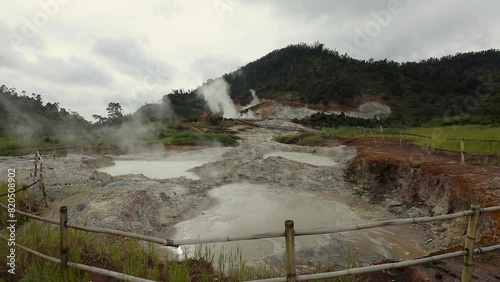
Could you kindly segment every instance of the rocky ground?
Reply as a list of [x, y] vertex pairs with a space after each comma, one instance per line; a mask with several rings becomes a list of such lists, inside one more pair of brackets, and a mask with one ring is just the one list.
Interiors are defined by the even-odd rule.
[[[201, 177], [200, 181], [183, 178], [163, 179], [150, 179], [142, 175], [111, 176], [96, 170], [100, 167], [113, 164], [113, 159], [125, 159], [117, 156], [83, 155], [71, 154], [54, 158], [50, 156], [43, 156], [43, 170], [49, 206], [47, 209], [42, 203], [42, 192], [36, 188], [31, 190], [38, 202], [37, 212], [45, 216], [57, 218], [59, 206], [68, 205], [69, 213], [69, 221], [73, 223], [146, 233], [158, 231], [179, 221], [193, 209], [207, 201], [206, 194], [209, 189], [226, 184], [243, 181], [257, 183], [280, 184], [294, 189], [327, 190], [346, 193], [346, 184], [343, 180], [344, 169], [355, 155], [355, 149], [344, 146], [333, 148], [315, 148], [281, 144], [270, 140], [272, 136], [278, 130], [255, 128], [242, 133], [243, 142], [240, 146], [228, 149], [221, 159], [191, 170]], [[306, 152], [333, 158], [340, 165], [330, 168], [316, 167], [278, 157], [263, 158], [264, 153], [274, 151]], [[5, 171], [10, 167], [16, 168], [18, 181], [27, 184], [32, 182], [31, 174], [34, 168], [33, 155], [19, 157], [1, 157], [0, 170]], [[165, 153], [131, 156], [135, 159], [156, 157], [161, 159]], [[1, 175], [0, 180], [5, 180], [5, 175]]]
[[[38, 213], [48, 217], [57, 218], [59, 206], [66, 205], [69, 209], [69, 222], [78, 224], [103, 227], [149, 234], [162, 230], [182, 220], [193, 210], [207, 202], [207, 192], [212, 188], [226, 184], [238, 182], [277, 184], [294, 189], [317, 190], [346, 195], [353, 195], [384, 206], [393, 213], [401, 217], [444, 214], [465, 209], [467, 201], [474, 200], [484, 206], [498, 204], [500, 176], [498, 167], [494, 168], [468, 165], [464, 167], [450, 160], [422, 155], [418, 148], [409, 146], [401, 148], [395, 145], [372, 145], [367, 140], [346, 140], [334, 147], [309, 147], [279, 144], [271, 140], [274, 134], [286, 133], [275, 129], [253, 128], [246, 125], [231, 129], [239, 132], [243, 139], [240, 146], [228, 149], [221, 158], [191, 170], [201, 177], [198, 181], [184, 178], [164, 179], [150, 179], [142, 175], [111, 176], [96, 170], [100, 167], [110, 165], [116, 157], [97, 155], [69, 155], [56, 157], [46, 156], [43, 161], [43, 168], [49, 205], [46, 209], [42, 203], [42, 193], [36, 187], [32, 191], [38, 201]], [[421, 245], [430, 251], [443, 249], [463, 242], [464, 220], [449, 223], [437, 223], [419, 226], [427, 231], [429, 238]], [[338, 165], [331, 167], [317, 167], [277, 157], [262, 158], [264, 154], [274, 151], [304, 152], [332, 158]], [[0, 157], [0, 170], [5, 171], [10, 167], [16, 168], [18, 181], [27, 184], [33, 182], [30, 174], [33, 170], [33, 155], [20, 157]], [[481, 226], [490, 226], [485, 239], [490, 242], [499, 242], [498, 223], [495, 228], [491, 220]], [[433, 281], [435, 280], [414, 280], [393, 280], [398, 281]], [[474, 194], [464, 187], [474, 187]], [[437, 279], [429, 272], [426, 277]], [[7, 174], [2, 174], [0, 180], [5, 180]], [[369, 280], [374, 281], [391, 281], [387, 280]]]

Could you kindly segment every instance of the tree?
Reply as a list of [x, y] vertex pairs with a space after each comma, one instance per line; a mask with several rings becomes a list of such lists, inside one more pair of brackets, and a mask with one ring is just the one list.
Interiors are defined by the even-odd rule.
[[91, 116], [96, 120], [94, 124], [101, 125], [105, 124], [108, 120], [108, 118], [104, 117], [103, 117], [99, 115], [94, 114], [94, 115]]
[[121, 105], [118, 103], [110, 102], [108, 105], [108, 107], [106, 109], [108, 113], [108, 119], [114, 121], [121, 119], [123, 117]]

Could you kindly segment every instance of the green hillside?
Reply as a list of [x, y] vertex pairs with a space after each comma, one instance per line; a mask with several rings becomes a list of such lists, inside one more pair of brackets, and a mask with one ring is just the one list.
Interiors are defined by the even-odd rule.
[[[304, 104], [320, 104], [327, 105], [333, 102], [348, 107], [353, 107], [356, 99], [362, 95], [380, 96], [394, 111], [390, 119], [393, 124], [416, 126], [432, 121], [439, 124], [466, 123], [479, 123], [488, 124], [500, 122], [500, 115], [498, 109], [500, 105], [500, 51], [492, 50], [464, 53], [414, 62], [399, 63], [386, 60], [377, 61], [353, 59], [346, 54], [342, 55], [335, 51], [327, 49], [321, 44], [310, 45], [298, 44], [276, 50], [255, 61], [248, 64], [229, 74], [222, 76], [231, 86], [230, 96], [236, 103], [245, 104], [251, 101], [250, 89], [256, 90], [260, 98], [290, 101], [298, 101]], [[169, 95], [175, 112], [180, 116], [192, 118], [200, 113], [204, 106], [203, 100], [197, 97], [194, 91], [184, 93], [176, 92]]]
[[58, 143], [73, 144], [79, 143], [83, 136], [87, 133], [90, 128], [91, 124], [77, 113], [68, 111], [60, 107], [58, 103], [43, 103], [41, 95], [33, 93], [29, 97], [24, 91], [19, 94], [15, 88], [9, 88], [4, 85], [0, 86], [0, 155], [21, 148], [30, 147], [53, 146]]

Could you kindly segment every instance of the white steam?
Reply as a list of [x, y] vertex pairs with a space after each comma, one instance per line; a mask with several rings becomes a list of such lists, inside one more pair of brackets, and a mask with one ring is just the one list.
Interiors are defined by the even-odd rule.
[[226, 118], [237, 118], [238, 116], [235, 105], [231, 99], [229, 95], [229, 85], [225, 80], [221, 78], [217, 78], [217, 79], [201, 87], [197, 92], [200, 96], [201, 95], [206, 102], [211, 112], [215, 114], [222, 114]]
[[261, 102], [260, 98], [256, 95], [256, 92], [252, 89], [250, 89], [250, 92], [252, 97], [252, 101], [247, 105], [243, 108], [244, 110], [255, 106], [261, 103]]
[[[198, 95], [200, 95], [206, 102], [211, 112], [215, 114], [221, 114], [225, 118], [248, 119], [256, 118], [257, 117], [255, 113], [249, 110], [247, 113], [239, 113], [234, 103], [231, 99], [229, 95], [229, 91], [230, 87], [228, 83], [222, 78], [217, 78], [217, 79], [203, 86], [197, 90]], [[251, 92], [253, 97], [258, 99], [255, 92]]]

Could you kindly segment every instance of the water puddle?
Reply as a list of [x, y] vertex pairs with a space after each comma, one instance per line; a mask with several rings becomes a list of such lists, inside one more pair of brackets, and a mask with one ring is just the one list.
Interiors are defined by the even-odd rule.
[[297, 152], [279, 151], [275, 151], [277, 152], [272, 152], [264, 155], [264, 158], [273, 157], [277, 157], [275, 156], [286, 158], [291, 160], [308, 164], [316, 166], [332, 166], [338, 164], [330, 158], [314, 155], [315, 154]]
[[[378, 207], [351, 199], [344, 199], [325, 194], [314, 192], [298, 192], [261, 185], [245, 183], [238, 183], [223, 186], [213, 189], [209, 194], [212, 204], [192, 218], [177, 224], [166, 234], [168, 238], [180, 239], [205, 238], [246, 235], [271, 232], [284, 230], [284, 221], [290, 219], [295, 221], [295, 229], [303, 229], [349, 225], [376, 219], [382, 219], [393, 218], [390, 214]], [[345, 250], [347, 244], [353, 245], [359, 257], [384, 257], [390, 259], [405, 259], [412, 258], [425, 254], [418, 246], [420, 235], [409, 226], [400, 226], [382, 229], [378, 228], [332, 235], [304, 236], [296, 238], [296, 247], [298, 254], [302, 252], [301, 258], [305, 260], [332, 259], [325, 257], [326, 253], [342, 256], [338, 253], [341, 249]], [[253, 259], [262, 260], [269, 257], [282, 258], [284, 250], [284, 238], [234, 242], [217, 244], [208, 244], [214, 253], [242, 251], [244, 261], [248, 261]], [[184, 252], [194, 253], [194, 246], [188, 246], [176, 251], [180, 253]], [[360, 204], [355, 208], [350, 207], [354, 204]]]
[[196, 180], [200, 179], [197, 175], [188, 171], [191, 169], [213, 161], [219, 160], [223, 154], [229, 149], [226, 148], [207, 149], [189, 152], [175, 153], [155, 159], [147, 159], [151, 156], [140, 155], [130, 156], [125, 156], [120, 159], [115, 160], [115, 165], [101, 168], [97, 170], [110, 174], [113, 176], [131, 174], [142, 174], [153, 179], [162, 179], [184, 177], [188, 179]]

